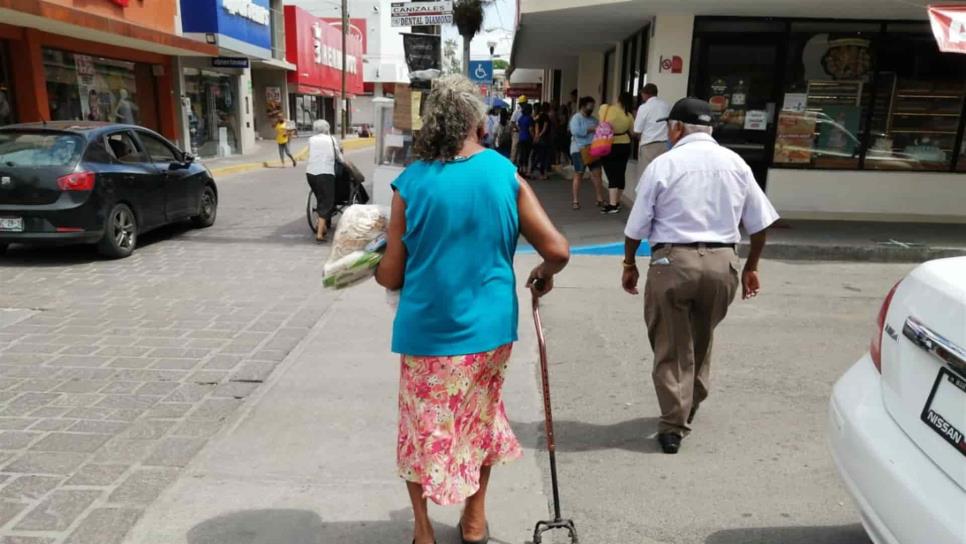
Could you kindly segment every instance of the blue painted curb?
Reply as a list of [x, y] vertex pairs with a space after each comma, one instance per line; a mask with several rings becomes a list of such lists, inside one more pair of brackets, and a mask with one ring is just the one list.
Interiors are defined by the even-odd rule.
[[[624, 242], [616, 242], [618, 243], [603, 244], [571, 247], [571, 255], [577, 255], [612, 256], [623, 256], [624, 252]], [[637, 253], [638, 257], [650, 257], [650, 246], [643, 241]], [[534, 254], [535, 250], [530, 245], [521, 245], [517, 252], [521, 254]]]

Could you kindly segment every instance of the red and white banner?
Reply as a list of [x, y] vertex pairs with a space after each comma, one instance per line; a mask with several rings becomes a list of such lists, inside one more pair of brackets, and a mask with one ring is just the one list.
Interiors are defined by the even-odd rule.
[[966, 54], [966, 5], [937, 5], [927, 7], [933, 32], [941, 51]]
[[[295, 71], [288, 74], [289, 83], [294, 84], [296, 88], [306, 90], [310, 88], [319, 89], [317, 93], [301, 93], [323, 95], [326, 89], [337, 94], [341, 89], [342, 67], [342, 37], [341, 30], [312, 15], [304, 9], [294, 6], [284, 6], [286, 33], [286, 59], [298, 67]], [[347, 37], [346, 70], [346, 83], [347, 93], [355, 95], [363, 93], [363, 44], [361, 38], [350, 33]]]

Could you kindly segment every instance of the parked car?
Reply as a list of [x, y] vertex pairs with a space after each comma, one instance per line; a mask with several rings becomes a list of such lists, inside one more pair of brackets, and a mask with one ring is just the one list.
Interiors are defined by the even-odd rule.
[[0, 254], [12, 243], [92, 243], [104, 255], [113, 258], [127, 257], [135, 248], [141, 233], [172, 223], [190, 219], [200, 229], [214, 224], [217, 213], [218, 190], [210, 171], [157, 133], [141, 127], [106, 123], [67, 121], [6, 126], [0, 129]]
[[875, 544], [963, 544], [966, 540], [966, 350], [966, 257], [930, 261], [916, 268], [887, 294], [878, 315], [869, 352], [847, 371], [835, 385], [829, 409], [829, 435], [833, 457], [841, 478], [858, 506], [866, 530]]

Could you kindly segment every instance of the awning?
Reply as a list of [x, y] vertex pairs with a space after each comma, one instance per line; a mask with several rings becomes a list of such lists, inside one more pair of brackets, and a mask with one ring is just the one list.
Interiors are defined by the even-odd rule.
[[966, 5], [955, 6], [951, 5], [942, 5], [938, 6], [929, 6], [928, 11], [933, 32], [941, 51], [956, 53], [966, 53]]
[[4, 24], [32, 28], [53, 34], [94, 42], [169, 56], [216, 56], [219, 50], [216, 46], [184, 37], [159, 31], [118, 20], [87, 13], [81, 17], [77, 17], [78, 10], [43, 0], [0, 0], [0, 19]]
[[260, 68], [276, 70], [291, 71], [295, 71], [298, 67], [294, 64], [280, 59], [252, 59], [252, 68]]

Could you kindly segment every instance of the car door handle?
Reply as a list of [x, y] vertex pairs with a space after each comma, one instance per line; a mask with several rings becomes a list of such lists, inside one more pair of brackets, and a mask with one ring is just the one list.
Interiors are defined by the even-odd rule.
[[966, 376], [966, 351], [946, 338], [934, 332], [917, 319], [911, 316], [906, 319], [903, 329], [903, 335], [917, 346], [941, 361], [949, 365], [960, 373]]

